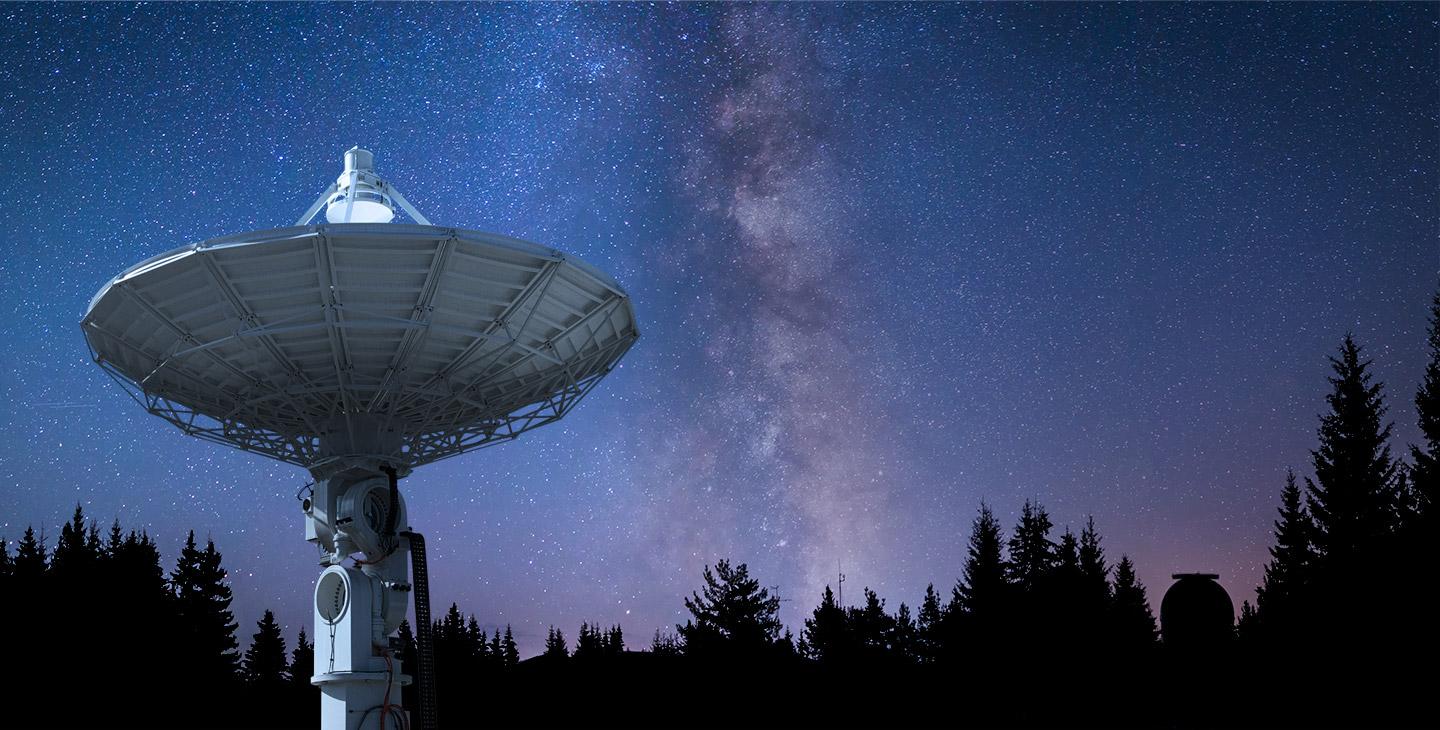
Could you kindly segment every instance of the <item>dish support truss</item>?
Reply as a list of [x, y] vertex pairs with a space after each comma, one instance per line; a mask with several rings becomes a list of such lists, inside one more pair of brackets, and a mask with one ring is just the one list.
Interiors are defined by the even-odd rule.
[[[559, 420], [580, 402], [614, 366], [634, 342], [637, 336], [613, 341], [584, 360], [563, 368], [559, 387], [540, 389], [548, 392], [543, 398], [497, 418], [465, 424], [435, 424], [435, 429], [411, 435], [404, 439], [400, 461], [408, 469], [515, 439], [527, 431]], [[246, 407], [236, 408], [224, 418], [217, 419], [159, 393], [148, 392], [121, 372], [91, 348], [91, 357], [123, 390], [150, 413], [169, 422], [190, 436], [256, 453], [315, 471], [323, 469], [327, 460], [322, 448], [322, 435], [304, 432], [283, 433], [273, 430], [247, 426]], [[271, 327], [258, 326], [235, 333], [237, 337], [263, 337]], [[155, 372], [175, 365], [172, 358], [155, 365]], [[588, 371], [594, 374], [577, 379], [573, 373]], [[199, 344], [195, 351], [206, 349], [207, 344]], [[420, 321], [413, 326], [426, 327], [426, 322]], [[453, 397], [464, 400], [465, 395], [456, 393]], [[618, 306], [619, 299], [608, 306]]]

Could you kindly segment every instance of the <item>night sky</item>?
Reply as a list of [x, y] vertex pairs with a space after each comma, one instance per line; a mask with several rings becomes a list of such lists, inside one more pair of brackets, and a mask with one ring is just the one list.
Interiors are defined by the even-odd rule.
[[115, 273], [151, 255], [216, 235], [291, 225], [340, 169], [342, 150], [358, 143], [376, 152], [378, 169], [436, 224], [505, 233], [573, 253], [609, 272], [633, 295], [643, 337], [622, 363], [567, 420], [504, 445], [423, 468], [404, 482], [413, 525], [430, 540], [433, 602], [457, 602], [487, 627], [513, 623], [524, 654], [538, 653], [547, 627], [620, 622], [633, 648], [686, 615], [680, 598], [699, 586], [702, 565], [730, 556], [782, 592], [782, 617], [795, 632], [841, 566], [849, 602], [868, 584], [890, 602], [916, 604], [929, 581], [946, 593], [958, 576], [970, 522], [983, 498], [1010, 528], [1025, 498], [1043, 502], [1060, 529], [1094, 515], [1111, 558], [1131, 554], [1156, 606], [1174, 571], [1217, 571], [1238, 605], [1258, 584], [1286, 466], [1307, 474], [1330, 355], [1348, 330], [1365, 346], [1388, 393], [1398, 448], [1417, 439], [1412, 398], [1423, 367], [1426, 306], [1440, 270], [1440, 5], [414, 5], [23, 5], [0, 7], [0, 397], [0, 536], [14, 542], [29, 523], [53, 537], [78, 500], [99, 520], [151, 531], [171, 566], [188, 529], [214, 538], [230, 570], [244, 642], [263, 608], [275, 608], [290, 640], [308, 615], [316, 568], [295, 494], [309, 479], [304, 470], [191, 439], [138, 407], [90, 361], [78, 323], [91, 296]]

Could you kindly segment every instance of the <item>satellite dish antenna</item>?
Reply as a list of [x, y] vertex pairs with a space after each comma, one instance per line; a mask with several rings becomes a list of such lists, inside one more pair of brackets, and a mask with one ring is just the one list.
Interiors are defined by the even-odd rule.
[[[631, 301], [619, 284], [598, 269], [556, 250], [494, 234], [431, 225], [396, 188], [375, 173], [372, 153], [357, 147], [345, 152], [344, 171], [293, 227], [242, 233], [191, 244], [141, 262], [113, 278], [93, 298], [81, 324], [94, 360], [149, 411], [189, 434], [306, 468], [316, 483], [303, 502], [307, 540], [318, 546], [323, 569], [315, 591], [316, 664], [312, 682], [321, 687], [324, 730], [383, 728], [398, 708], [399, 686], [407, 682], [389, 646], [415, 592], [422, 727], [435, 727], [423, 537], [410, 529], [398, 481], [419, 466], [506, 441], [563, 417], [610, 372], [639, 336]], [[415, 223], [393, 223], [397, 204]], [[328, 225], [311, 225], [323, 207]]]

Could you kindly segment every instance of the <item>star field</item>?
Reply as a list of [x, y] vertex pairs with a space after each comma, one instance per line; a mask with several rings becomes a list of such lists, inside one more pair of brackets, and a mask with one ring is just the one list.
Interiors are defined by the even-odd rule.
[[613, 275], [633, 295], [643, 339], [567, 420], [506, 445], [423, 468], [404, 482], [413, 525], [429, 539], [434, 604], [457, 602], [487, 627], [514, 623], [524, 655], [538, 652], [549, 624], [571, 632], [583, 621], [622, 624], [633, 647], [678, 619], [704, 565], [724, 556], [743, 562], [787, 599], [781, 616], [794, 631], [838, 569], [898, 605], [954, 583], [974, 510], [986, 499], [1009, 528], [1025, 498], [1041, 500], [1061, 529], [1094, 515], [1110, 557], [1133, 556], [1156, 604], [1173, 571], [1216, 571], [1238, 604], [1258, 582], [1285, 467], [1307, 470], [1331, 352], [1349, 330], [1376, 360], [1400, 446], [1416, 439], [1411, 395], [1422, 370], [1426, 304], [1439, 270], [1440, 5], [912, 5], [23, 4], [0, 7], [0, 312], [0, 396], [0, 537], [15, 541], [28, 523], [54, 532], [79, 501], [97, 520], [150, 530], [171, 562], [189, 528], [216, 539], [232, 578], [243, 635], [272, 607], [292, 635], [308, 618], [315, 567], [294, 493], [309, 480], [302, 470], [187, 438], [133, 403], [89, 361], [78, 323], [90, 298], [111, 276], [146, 257], [211, 236], [290, 225], [339, 171], [342, 150], [357, 144], [375, 151], [378, 169], [436, 224], [505, 233], [573, 253]]

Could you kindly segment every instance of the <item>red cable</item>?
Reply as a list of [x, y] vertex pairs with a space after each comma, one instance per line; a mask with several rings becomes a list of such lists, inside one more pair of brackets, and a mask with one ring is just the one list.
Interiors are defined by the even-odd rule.
[[384, 652], [384, 656], [387, 666], [387, 678], [384, 698], [382, 702], [380, 717], [380, 726], [381, 730], [388, 730], [387, 716], [391, 705], [389, 701], [391, 688], [393, 681], [393, 665], [390, 652], [387, 648]]

